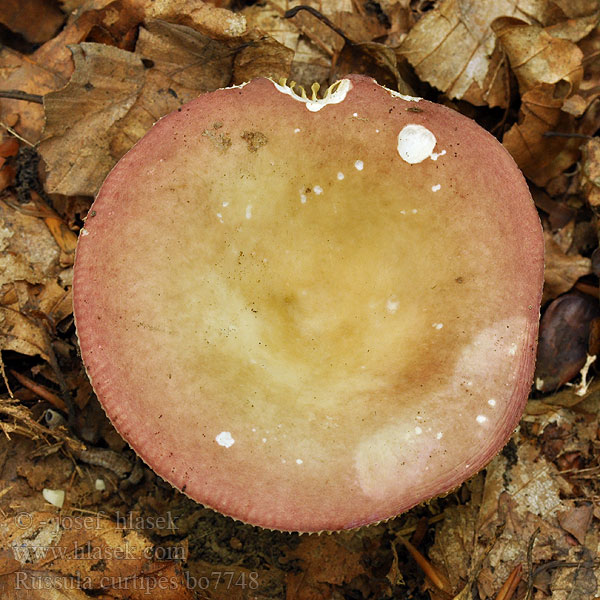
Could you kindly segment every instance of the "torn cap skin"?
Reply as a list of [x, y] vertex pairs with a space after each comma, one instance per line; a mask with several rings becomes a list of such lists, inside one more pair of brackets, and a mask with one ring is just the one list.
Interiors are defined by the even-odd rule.
[[352, 75], [334, 84], [320, 100], [265, 79], [203, 95], [164, 118], [116, 165], [101, 188], [80, 236], [75, 266], [74, 305], [82, 358], [100, 401], [117, 430], [155, 472], [200, 503], [247, 523], [280, 530], [311, 532], [352, 528], [388, 519], [428, 499], [448, 492], [477, 472], [504, 446], [521, 416], [532, 379], [543, 275], [543, 243], [540, 223], [523, 176], [502, 146], [476, 123], [445, 107], [389, 91], [367, 77]]

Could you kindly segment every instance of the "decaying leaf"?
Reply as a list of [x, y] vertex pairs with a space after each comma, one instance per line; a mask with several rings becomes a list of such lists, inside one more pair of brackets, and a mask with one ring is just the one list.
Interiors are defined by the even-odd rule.
[[45, 360], [49, 360], [48, 350], [49, 339], [47, 334], [42, 325], [37, 323], [14, 309], [0, 306], [0, 350], [11, 350], [23, 354], [31, 356], [40, 356]]
[[[150, 21], [140, 28], [135, 54], [131, 57], [141, 58], [145, 67], [143, 75], [143, 84], [138, 96], [125, 117], [120, 120], [112, 133], [110, 144], [110, 166], [148, 131], [155, 121], [202, 93], [226, 86], [230, 82], [236, 45], [240, 42], [229, 43], [214, 40], [188, 27], [167, 23], [163, 21]], [[92, 81], [100, 75], [94, 70], [88, 73]], [[109, 171], [103, 170], [102, 179]]]
[[544, 232], [545, 242], [545, 276], [543, 302], [555, 298], [561, 294], [570, 290], [579, 278], [591, 273], [591, 259], [578, 255], [569, 255], [565, 254], [549, 232]]
[[507, 107], [509, 98], [508, 79], [508, 65], [501, 52], [496, 49], [496, 37], [490, 26], [496, 18], [514, 16], [528, 23], [533, 19], [545, 20], [544, 9], [539, 4], [532, 6], [528, 2], [504, 0], [484, 0], [477, 2], [466, 0], [443, 0], [431, 11], [425, 14], [411, 30], [399, 49], [400, 53], [412, 64], [420, 78], [428, 82], [447, 94], [451, 98], [464, 99], [474, 104]]
[[[292, 600], [310, 600], [328, 597], [331, 592], [331, 587], [349, 582], [355, 577], [365, 572], [365, 568], [361, 561], [361, 546], [353, 532], [324, 538], [316, 537], [303, 538], [299, 546], [289, 554], [289, 558], [294, 558], [301, 561], [303, 572], [297, 574], [289, 573], [287, 579], [287, 599]], [[340, 548], [347, 548], [354, 546], [353, 551], [340, 552]]]
[[[16, 89], [33, 94], [43, 95], [66, 86], [73, 71], [73, 60], [68, 45], [81, 43], [95, 26], [100, 26], [110, 31], [113, 26], [118, 26], [116, 30], [126, 30], [141, 17], [135, 4], [129, 0], [103, 0], [98, 7], [92, 6], [90, 10], [77, 14], [59, 34], [44, 44], [32, 54], [27, 56], [7, 47], [0, 48], [0, 90]], [[4, 122], [12, 115], [17, 115], [18, 121], [14, 127], [19, 133], [32, 143], [39, 141], [44, 124], [44, 108], [40, 104], [0, 98], [0, 120]]]
[[517, 78], [522, 96], [522, 102], [519, 120], [504, 136], [503, 142], [525, 174], [538, 185], [543, 186], [552, 178], [561, 173], [577, 160], [581, 140], [573, 138], [569, 140], [545, 137], [547, 132], [570, 130], [570, 118], [561, 109], [566, 98], [578, 90], [583, 74], [583, 53], [573, 41], [551, 35], [552, 28], [543, 28], [537, 25], [528, 25], [516, 19], [502, 18], [493, 22], [493, 28], [509, 60], [511, 67]]
[[[191, 600], [194, 596], [192, 589], [185, 584], [183, 573], [174, 559], [155, 558], [155, 549], [145, 535], [136, 529], [127, 528], [100, 515], [61, 515], [49, 512], [26, 513], [26, 522], [12, 516], [0, 523], [0, 535], [4, 541], [5, 560], [0, 572], [0, 591], [3, 599], [16, 600], [23, 597], [21, 592], [28, 589], [43, 592], [38, 595], [27, 595], [31, 598], [65, 598], [63, 591], [68, 590], [69, 598], [89, 598], [90, 593], [106, 600], [120, 599], [141, 600], [159, 592], [162, 600]], [[180, 560], [186, 557], [172, 554]]]
[[217, 7], [199, 0], [148, 0], [145, 4], [145, 20], [158, 19], [163, 20], [176, 24], [187, 26], [211, 38], [227, 40], [242, 36], [247, 30], [246, 18], [241, 14]]
[[1, 201], [0, 202], [0, 288], [19, 280], [24, 280], [32, 284], [40, 283], [58, 273], [59, 267], [58, 261], [60, 251], [51, 234], [43, 221], [35, 217], [25, 214]]
[[539, 452], [533, 444], [516, 434], [508, 450], [494, 459], [487, 468], [483, 490], [477, 480], [471, 485], [473, 495], [470, 503], [465, 506], [447, 509], [444, 521], [438, 528], [434, 545], [428, 555], [449, 577], [457, 592], [468, 578], [470, 567], [484, 557], [482, 569], [477, 579], [480, 597], [492, 599], [518, 563], [525, 565], [529, 540], [537, 528], [541, 529], [533, 549], [533, 561], [540, 562], [550, 560], [557, 554], [568, 551], [569, 545], [558, 525], [556, 516], [561, 508], [561, 494], [569, 490], [569, 485], [560, 476], [554, 466], [539, 456]]
[[76, 68], [69, 84], [60, 91], [45, 95], [44, 102], [47, 117], [43, 141], [38, 149], [49, 167], [47, 189], [52, 193], [93, 195], [114, 163], [110, 150], [109, 131], [112, 125], [125, 116], [135, 101], [142, 87], [144, 79], [144, 69], [141, 59], [134, 54], [108, 46], [90, 43], [71, 47]]

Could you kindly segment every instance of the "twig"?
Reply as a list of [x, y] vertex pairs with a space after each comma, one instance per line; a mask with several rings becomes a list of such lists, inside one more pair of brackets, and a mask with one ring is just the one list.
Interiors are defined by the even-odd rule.
[[553, 131], [547, 131], [542, 135], [545, 137], [556, 137], [569, 138], [588, 139], [592, 139], [592, 136], [585, 134], [577, 133], [573, 132], [573, 133]]
[[35, 148], [35, 144], [32, 143], [23, 137], [19, 134], [11, 127], [4, 123], [5, 122], [0, 121], [0, 126], [7, 130], [9, 133], [29, 146], [33, 148]]
[[32, 94], [18, 90], [0, 90], [0, 98], [4, 98], [17, 100], [21, 100], [35, 103], [39, 104], [43, 104], [43, 96], [36, 94]]

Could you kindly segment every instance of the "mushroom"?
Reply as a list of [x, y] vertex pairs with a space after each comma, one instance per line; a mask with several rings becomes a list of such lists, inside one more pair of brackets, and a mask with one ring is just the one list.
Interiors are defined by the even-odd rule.
[[503, 146], [473, 121], [446, 107], [393, 92], [362, 76], [350, 75], [331, 86], [322, 98], [265, 79], [203, 95], [164, 118], [121, 159], [104, 182], [79, 237], [74, 277], [74, 308], [82, 358], [99, 399], [117, 430], [155, 472], [198, 502], [245, 522], [279, 530], [311, 532], [352, 528], [387, 519], [453, 489], [480, 470], [504, 446], [520, 418], [532, 381], [543, 272], [543, 242], [540, 224], [524, 178]]

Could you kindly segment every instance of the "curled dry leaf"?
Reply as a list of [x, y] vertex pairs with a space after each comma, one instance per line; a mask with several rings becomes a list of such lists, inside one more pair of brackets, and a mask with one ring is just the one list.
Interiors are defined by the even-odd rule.
[[524, 93], [542, 84], [555, 84], [562, 83], [558, 96], [565, 97], [578, 87], [583, 75], [582, 59], [583, 54], [576, 44], [568, 40], [551, 35], [552, 28], [545, 29], [537, 25], [529, 25], [518, 19], [512, 18], [498, 18], [491, 25], [508, 57], [512, 71], [516, 75], [521, 93]]
[[550, 232], [544, 231], [545, 245], [545, 277], [543, 303], [556, 297], [570, 290], [579, 278], [591, 273], [592, 266], [591, 259], [578, 255], [568, 255], [563, 252], [558, 244], [553, 238]]
[[544, 13], [545, 7], [541, 4], [531, 6], [529, 2], [505, 0], [484, 0], [477, 2], [462, 0], [443, 0], [431, 11], [425, 14], [411, 30], [398, 50], [413, 66], [421, 79], [428, 82], [447, 94], [451, 98], [464, 99], [476, 105], [507, 106], [510, 92], [508, 88], [508, 67], [502, 54], [496, 47], [496, 36], [490, 26], [494, 20], [500, 17], [513, 16], [529, 21], [534, 18], [541, 22], [547, 17]]
[[125, 116], [134, 103], [143, 84], [144, 68], [139, 57], [131, 53], [108, 46], [90, 43], [71, 47], [76, 69], [69, 84], [60, 91], [48, 94], [44, 98], [47, 120], [44, 135], [39, 151], [48, 166], [47, 188], [51, 193], [93, 195], [112, 166], [114, 161], [110, 153], [110, 127]]
[[144, 7], [145, 15], [145, 20], [159, 19], [175, 24], [184, 25], [212, 38], [226, 40], [242, 36], [247, 30], [246, 18], [241, 14], [217, 7], [199, 0], [147, 0]]
[[[134, 4], [128, 0], [103, 0], [96, 9], [78, 13], [58, 35], [51, 39], [30, 55], [25, 56], [7, 47], [0, 48], [0, 90], [14, 89], [40, 95], [63, 88], [68, 82], [73, 70], [73, 61], [68, 45], [82, 42], [96, 25], [110, 30], [115, 23], [123, 29], [129, 28], [140, 18]], [[0, 120], [6, 121], [10, 115], [18, 115], [18, 121], [14, 127], [19, 133], [32, 143], [39, 141], [44, 124], [44, 107], [36, 103], [5, 99], [0, 99]]]
[[293, 51], [269, 36], [253, 29], [245, 36], [242, 48], [236, 53], [233, 74], [233, 84], [238, 85], [258, 77], [269, 77], [276, 81], [285, 78], [289, 78], [294, 57]]
[[572, 293], [561, 296], [553, 301], [545, 312], [541, 320], [535, 376], [537, 390], [544, 392], [551, 392], [563, 385], [577, 375], [585, 363], [588, 351], [590, 329], [590, 325], [593, 319], [600, 317], [600, 308], [597, 301], [589, 296]]
[[503, 18], [495, 21], [493, 27], [500, 43], [507, 54], [511, 67], [517, 78], [522, 95], [522, 103], [519, 119], [505, 135], [503, 142], [525, 174], [538, 185], [542, 186], [555, 176], [561, 173], [577, 160], [581, 140], [571, 139], [566, 142], [563, 138], [548, 138], [545, 134], [551, 130], [566, 131], [574, 129], [570, 117], [561, 111], [565, 99], [578, 89], [583, 75], [582, 59], [584, 54], [573, 41], [552, 36], [552, 28], [544, 29], [537, 25], [528, 25], [516, 19]]
[[28, 318], [21, 313], [10, 308], [0, 306], [0, 350], [9, 350], [31, 356], [39, 356], [48, 362], [49, 358], [48, 352], [49, 346], [48, 335], [41, 325]]

